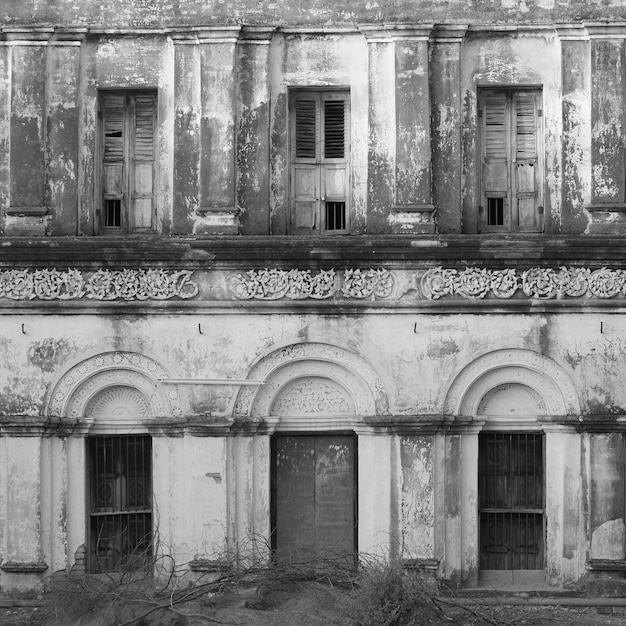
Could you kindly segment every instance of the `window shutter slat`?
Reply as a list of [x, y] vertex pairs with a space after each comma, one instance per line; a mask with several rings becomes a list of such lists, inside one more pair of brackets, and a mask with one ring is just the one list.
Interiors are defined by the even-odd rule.
[[344, 158], [345, 152], [345, 105], [344, 101], [326, 101], [324, 109], [324, 158]]
[[111, 161], [122, 161], [124, 158], [124, 123], [125, 99], [123, 95], [108, 95], [104, 100], [104, 159]]
[[536, 108], [535, 104], [536, 100], [535, 94], [531, 92], [521, 92], [516, 94], [515, 101], [516, 129], [516, 159], [535, 159], [537, 154], [536, 138], [537, 118]]
[[494, 158], [506, 158], [507, 154], [507, 105], [506, 94], [502, 93], [487, 94], [484, 101], [485, 139], [485, 156], [487, 159]]
[[295, 116], [296, 136], [295, 140], [296, 146], [296, 158], [316, 158], [316, 101], [307, 99], [297, 99], [295, 103]]
[[139, 160], [153, 160], [154, 156], [154, 97], [151, 95], [142, 95], [136, 97], [135, 108], [135, 158]]

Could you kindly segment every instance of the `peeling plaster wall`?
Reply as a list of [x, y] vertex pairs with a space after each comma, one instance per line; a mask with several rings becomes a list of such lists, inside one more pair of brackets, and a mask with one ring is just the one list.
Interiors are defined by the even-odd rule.
[[[35, 418], [44, 413], [48, 390], [65, 369], [89, 355], [112, 350], [134, 351], [151, 356], [177, 378], [245, 378], [255, 360], [279, 346], [301, 341], [318, 341], [343, 346], [374, 366], [388, 396], [391, 415], [441, 415], [447, 388], [462, 369], [480, 355], [505, 347], [529, 350], [551, 357], [570, 376], [580, 396], [583, 414], [626, 410], [626, 393], [621, 382], [626, 360], [621, 338], [626, 335], [626, 323], [621, 316], [594, 314], [422, 317], [415, 327], [411, 316], [374, 314], [358, 318], [308, 315], [226, 315], [187, 318], [173, 316], [141, 317], [76, 316], [69, 327], [64, 316], [46, 316], [44, 325], [29, 315], [3, 316], [2, 341], [4, 358], [0, 363], [1, 414]], [[437, 435], [402, 435], [394, 445], [390, 436], [360, 434], [359, 439], [359, 548], [366, 551], [395, 552], [403, 558], [442, 559], [441, 572], [453, 581], [472, 582], [476, 576], [476, 476], [462, 469], [477, 455], [476, 440], [457, 435], [445, 436], [445, 449], [438, 453]], [[228, 444], [224, 437], [186, 435], [154, 438], [155, 523], [160, 537], [181, 563], [197, 558], [217, 558], [229, 547], [243, 548], [252, 533], [269, 534], [269, 436], [240, 437]], [[17, 438], [2, 453], [8, 460], [0, 474], [0, 505], [6, 508], [0, 528], [2, 559], [42, 560], [58, 569], [73, 564], [73, 555], [84, 541], [84, 442], [80, 439]], [[615, 497], [623, 487], [623, 435], [590, 435], [591, 481], [588, 492], [581, 435], [548, 432], [549, 461], [546, 480], [549, 523], [548, 578], [555, 584], [576, 580], [583, 574], [587, 541], [593, 558], [622, 558], [623, 502]], [[197, 386], [188, 389], [192, 413], [210, 422], [230, 418], [236, 386]], [[590, 497], [592, 515], [588, 530], [579, 524]], [[17, 332], [23, 322], [26, 333]]]

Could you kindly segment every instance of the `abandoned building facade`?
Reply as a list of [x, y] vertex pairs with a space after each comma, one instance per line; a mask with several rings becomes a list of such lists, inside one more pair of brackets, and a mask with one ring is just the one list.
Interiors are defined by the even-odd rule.
[[626, 364], [626, 23], [624, 2], [525, 0], [294, 3], [212, 2], [26, 0], [0, 9], [0, 589], [38, 589], [57, 571], [107, 573], [165, 555], [193, 576], [237, 557], [294, 562], [334, 555], [375, 554], [460, 585], [523, 579], [565, 588], [601, 571], [623, 576], [626, 556], [625, 498]]

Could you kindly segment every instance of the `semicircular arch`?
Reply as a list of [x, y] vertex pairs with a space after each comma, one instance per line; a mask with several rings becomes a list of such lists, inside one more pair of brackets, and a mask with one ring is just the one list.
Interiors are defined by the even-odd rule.
[[235, 400], [232, 413], [235, 418], [262, 418], [271, 415], [281, 391], [298, 380], [313, 379], [324, 379], [348, 395], [347, 403], [354, 405], [354, 412], [359, 416], [385, 415], [388, 411], [388, 401], [382, 382], [373, 368], [359, 356], [343, 348], [323, 343], [299, 343], [280, 348], [259, 359], [250, 370], [248, 380], [265, 380], [264, 384], [256, 388], [247, 386], [241, 388]]
[[[163, 379], [171, 378], [169, 372], [155, 360], [139, 353], [122, 351], [112, 351], [96, 354], [76, 363], [63, 373], [51, 391], [46, 413], [51, 417], [94, 420], [96, 415], [103, 419], [102, 413], [105, 402], [113, 402], [116, 393], [118, 406], [125, 396], [127, 406], [144, 407], [143, 414], [137, 416], [138, 420], [148, 417], [181, 417], [184, 413], [184, 399], [176, 385], [164, 385]], [[100, 404], [95, 403], [96, 398], [100, 398]], [[109, 395], [102, 395], [106, 389]], [[99, 405], [98, 411], [93, 409]]]
[[480, 403], [494, 389], [502, 385], [514, 383], [528, 387], [538, 395], [547, 415], [577, 415], [580, 411], [580, 405], [576, 388], [570, 377], [561, 366], [550, 358], [530, 350], [516, 349], [503, 349], [484, 354], [465, 366], [452, 382], [445, 399], [444, 410], [447, 415], [457, 415], [474, 416], [478, 414]]

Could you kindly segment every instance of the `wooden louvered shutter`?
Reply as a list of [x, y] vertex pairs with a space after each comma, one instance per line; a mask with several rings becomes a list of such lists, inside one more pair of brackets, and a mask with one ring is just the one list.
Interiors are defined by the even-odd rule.
[[349, 108], [349, 101], [348, 94], [322, 94], [324, 111], [322, 179], [322, 222], [325, 232], [347, 232], [347, 227], [348, 186], [349, 174], [349, 135], [348, 130]]
[[156, 99], [154, 94], [137, 94], [134, 99], [134, 131], [132, 155], [133, 163], [133, 176], [131, 180], [132, 204], [132, 228], [139, 230], [151, 228], [154, 203], [154, 194], [153, 190], [154, 178], [154, 134], [156, 109], [155, 104]]
[[126, 138], [126, 96], [119, 94], [106, 94], [103, 98], [102, 108], [103, 142], [103, 206], [102, 225], [104, 229], [119, 229], [122, 225], [122, 217], [124, 212], [126, 181], [126, 170], [125, 166], [126, 154], [125, 146]]
[[320, 103], [319, 96], [314, 93], [296, 94], [292, 105], [293, 117], [292, 131], [293, 135], [292, 166], [292, 199], [291, 232], [296, 233], [309, 233], [320, 227], [318, 223], [319, 203], [319, 161], [320, 143], [319, 138], [320, 116]]
[[540, 226], [540, 217], [539, 212], [541, 164], [539, 160], [539, 112], [538, 91], [519, 91], [512, 94], [512, 124], [514, 129], [512, 152], [514, 156], [512, 181], [515, 216], [518, 229], [522, 231], [537, 231]]
[[541, 229], [541, 179], [542, 173], [540, 119], [539, 114], [540, 90], [509, 90], [501, 89], [483, 92], [480, 99], [479, 114], [481, 121], [481, 201], [482, 211], [481, 228], [484, 232], [505, 231], [518, 231], [535, 232]]
[[293, 93], [290, 100], [291, 124], [291, 197], [291, 233], [336, 232], [347, 232], [349, 174], [349, 93], [301, 91]]

